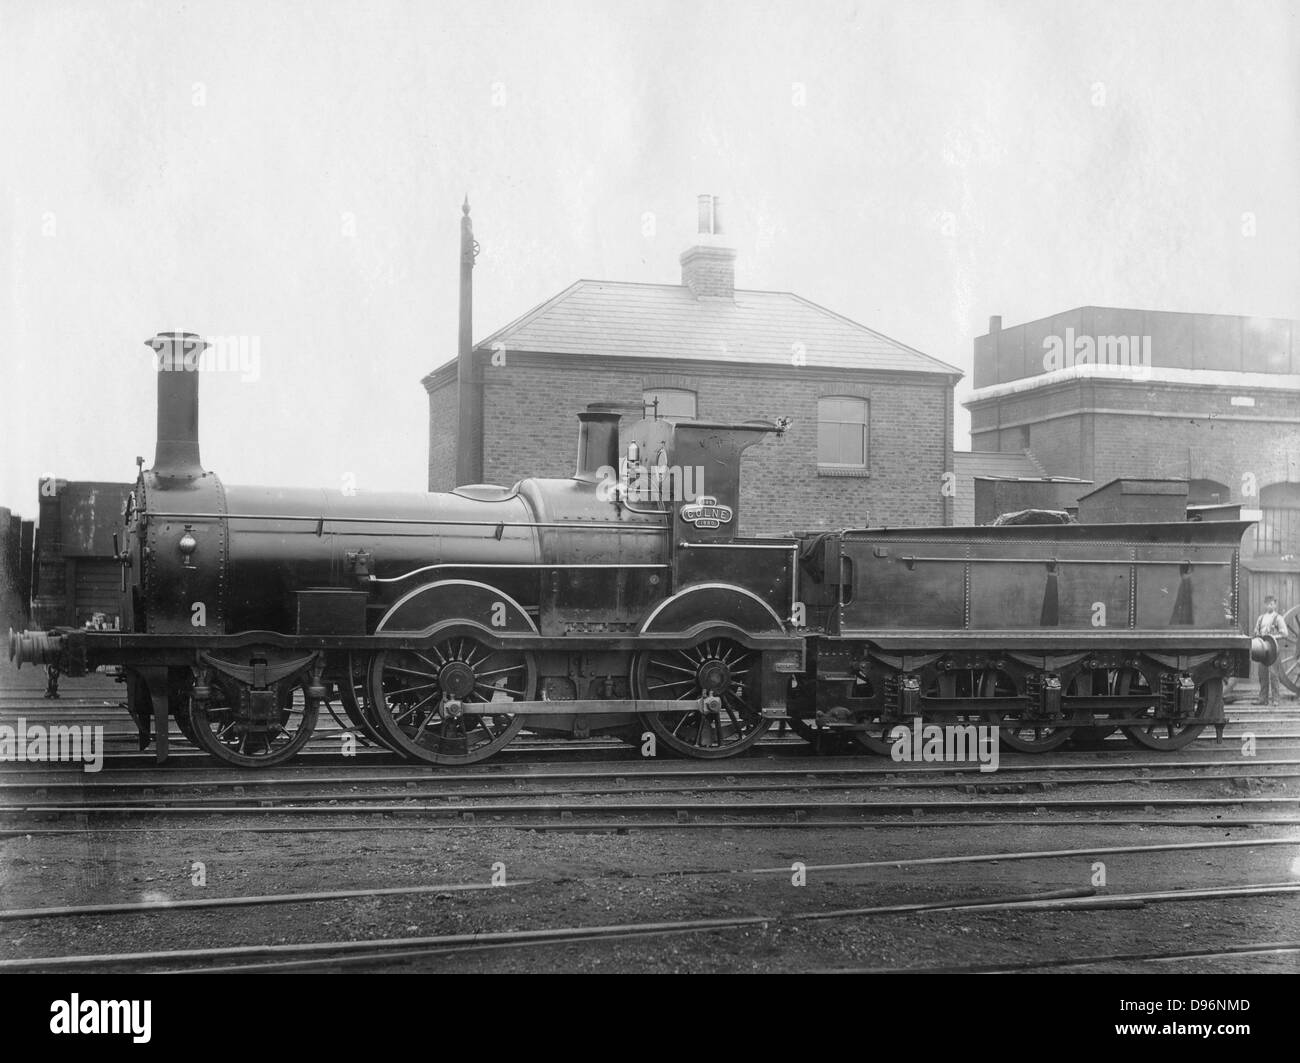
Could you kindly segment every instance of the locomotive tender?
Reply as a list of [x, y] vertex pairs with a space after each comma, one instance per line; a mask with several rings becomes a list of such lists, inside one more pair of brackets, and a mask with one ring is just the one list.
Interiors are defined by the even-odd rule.
[[[579, 416], [579, 460], [569, 479], [524, 479], [512, 487], [466, 485], [448, 493], [355, 493], [226, 485], [199, 463], [198, 384], [203, 340], [188, 333], [164, 333], [149, 341], [158, 356], [158, 436], [153, 468], [141, 470], [123, 516], [121, 631], [10, 632], [10, 657], [77, 675], [100, 665], [121, 665], [131, 715], [165, 760], [169, 716], [194, 743], [225, 762], [251, 767], [281, 763], [305, 744], [323, 707], [336, 696], [356, 729], [407, 758], [437, 764], [467, 764], [493, 755], [522, 730], [578, 737], [607, 732], [637, 741], [646, 730], [673, 752], [706, 759], [740, 754], [780, 718], [810, 741], [888, 752], [892, 728], [915, 721], [994, 724], [1010, 748], [1039, 752], [1122, 728], [1132, 741], [1153, 749], [1178, 749], [1223, 719], [1222, 682], [1277, 652], [1271, 641], [1245, 638], [1237, 629], [1238, 549], [1247, 522], [860, 529], [752, 539], [737, 535], [742, 452], [782, 425], [625, 418], [617, 409], [593, 407]], [[683, 468], [708, 495], [681, 498]], [[633, 482], [665, 488], [649, 493], [627, 490]]]

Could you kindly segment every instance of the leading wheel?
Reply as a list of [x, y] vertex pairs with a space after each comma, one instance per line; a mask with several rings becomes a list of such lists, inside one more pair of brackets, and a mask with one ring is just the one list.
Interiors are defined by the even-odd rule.
[[696, 701], [715, 696], [719, 701], [718, 711], [685, 710], [641, 714], [642, 723], [668, 748], [681, 755], [704, 759], [718, 759], [741, 753], [760, 739], [771, 723], [762, 716], [759, 689], [760, 655], [728, 639], [713, 639], [685, 650], [651, 650], [638, 654], [632, 666], [637, 697], [645, 700]]
[[341, 702], [349, 721], [372, 745], [396, 751], [380, 730], [370, 702], [368, 687], [368, 669], [364, 659], [348, 654], [348, 673], [337, 682]]
[[1222, 678], [1213, 678], [1202, 683], [1197, 690], [1195, 708], [1191, 717], [1181, 720], [1155, 718], [1157, 702], [1153, 695], [1152, 703], [1144, 712], [1150, 721], [1134, 726], [1123, 726], [1122, 731], [1133, 744], [1145, 748], [1162, 751], [1181, 749], [1193, 742], [1207, 725], [1205, 719], [1212, 714], [1222, 710]]
[[191, 745], [202, 747], [196, 735], [191, 719], [189, 703], [175, 708], [172, 713], [172, 717], [175, 721], [178, 728]]
[[317, 705], [307, 697], [304, 686], [283, 686], [278, 693], [275, 718], [267, 723], [253, 724], [238, 718], [234, 708], [240, 693], [235, 683], [219, 678], [212, 683], [212, 695], [205, 703], [191, 700], [189, 708], [189, 731], [185, 733], [197, 745], [218, 759], [240, 767], [268, 767], [282, 763], [293, 757], [311, 737], [317, 718]]
[[[508, 712], [511, 701], [531, 701], [537, 684], [537, 668], [532, 654], [517, 650], [491, 648], [469, 637], [451, 637], [420, 651], [384, 651], [374, 655], [369, 670], [369, 707], [374, 722], [385, 741], [406, 757], [432, 764], [459, 765], [481, 761], [505, 747], [523, 727], [525, 716]], [[465, 711], [468, 706], [492, 705], [490, 713]]]

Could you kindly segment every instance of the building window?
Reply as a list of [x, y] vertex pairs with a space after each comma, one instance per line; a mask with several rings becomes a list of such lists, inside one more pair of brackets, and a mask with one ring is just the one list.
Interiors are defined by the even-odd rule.
[[682, 419], [693, 419], [697, 417], [696, 393], [687, 389], [669, 388], [655, 388], [643, 390], [643, 400], [647, 417]]
[[865, 469], [868, 464], [869, 420], [869, 405], [866, 399], [850, 397], [827, 397], [818, 400], [818, 465], [844, 468]]
[[1260, 492], [1261, 519], [1255, 526], [1255, 553], [1263, 555], [1300, 555], [1300, 484], [1279, 483], [1263, 487]]

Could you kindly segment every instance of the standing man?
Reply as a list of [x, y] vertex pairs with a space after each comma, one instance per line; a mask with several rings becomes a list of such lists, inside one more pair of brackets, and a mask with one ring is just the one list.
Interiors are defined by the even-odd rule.
[[[1289, 636], [1284, 618], [1278, 610], [1277, 596], [1268, 595], [1265, 599], [1263, 612], [1256, 621], [1254, 632], [1255, 636], [1271, 636], [1280, 640]], [[1278, 705], [1280, 681], [1276, 672], [1277, 664], [1266, 666], [1261, 662], [1259, 666], [1259, 678], [1260, 690], [1257, 705]]]

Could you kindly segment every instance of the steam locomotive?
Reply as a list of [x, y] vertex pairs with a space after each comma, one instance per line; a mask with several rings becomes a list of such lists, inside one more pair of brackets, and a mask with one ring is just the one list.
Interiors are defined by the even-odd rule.
[[[749, 749], [777, 719], [812, 742], [886, 753], [894, 727], [915, 721], [992, 723], [1010, 748], [1037, 753], [1120, 729], [1141, 747], [1176, 750], [1223, 721], [1223, 681], [1276, 654], [1276, 645], [1236, 630], [1241, 521], [862, 529], [761, 538], [739, 536], [740, 464], [744, 451], [782, 425], [673, 420], [596, 406], [579, 415], [579, 454], [573, 477], [460, 487], [448, 493], [365, 493], [226, 485], [199, 462], [198, 386], [203, 340], [188, 333], [164, 333], [149, 341], [157, 354], [158, 430], [154, 466], [140, 471], [122, 521], [122, 629], [9, 633], [11, 660], [55, 665], [71, 676], [101, 665], [119, 665], [142, 741], [167, 758], [169, 717], [197, 745], [224, 762], [250, 768], [282, 763], [305, 745], [323, 708], [336, 698], [360, 733], [408, 758], [433, 764], [466, 764], [488, 758], [520, 734], [654, 736], [655, 745], [692, 758], [727, 758]], [[697, 470], [708, 495], [685, 490], [686, 469]]]

